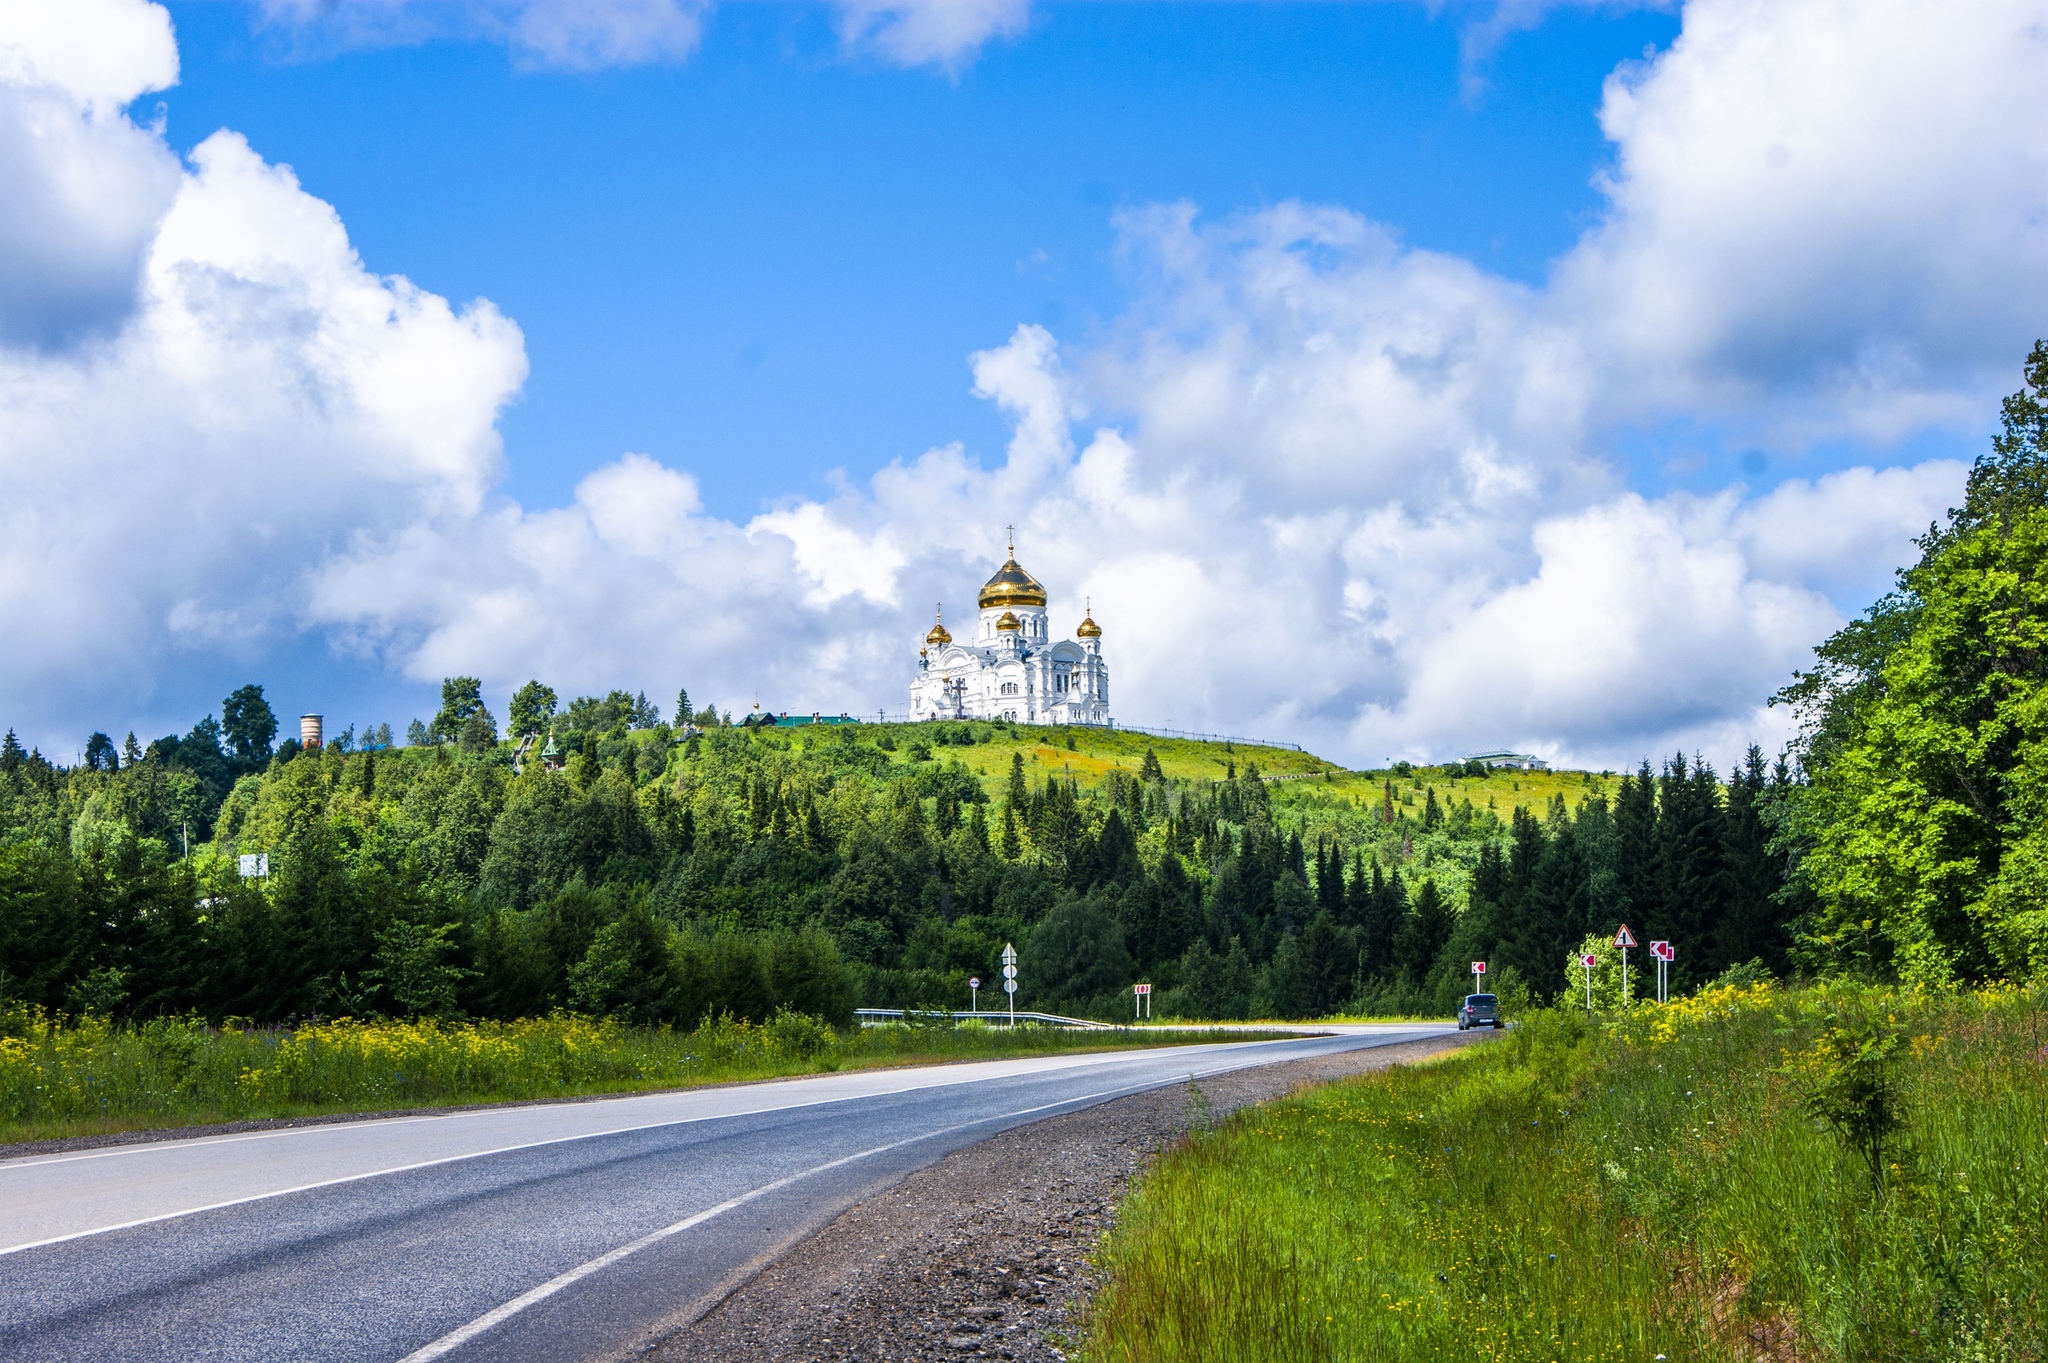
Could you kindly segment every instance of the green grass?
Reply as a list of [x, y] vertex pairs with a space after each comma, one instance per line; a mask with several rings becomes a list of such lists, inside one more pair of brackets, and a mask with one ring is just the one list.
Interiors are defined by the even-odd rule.
[[[1727, 989], [1592, 1024], [1570, 1010], [1539, 1014], [1504, 1038], [1432, 1064], [1401, 1068], [1241, 1113], [1168, 1153], [1139, 1184], [1103, 1252], [1108, 1284], [1096, 1303], [1084, 1352], [1093, 1363], [1182, 1360], [2042, 1359], [2048, 1328], [2048, 1034], [2040, 991], [1937, 998], [1844, 987], [1795, 991]], [[1905, 1124], [1881, 1152], [1881, 1188], [1860, 1156], [1807, 1112], [1828, 1065], [1819, 1040], [1829, 1026], [1902, 1044], [1891, 1071]]]
[[804, 1015], [784, 1014], [762, 1025], [724, 1020], [690, 1031], [632, 1028], [569, 1014], [504, 1023], [333, 1022], [288, 1029], [217, 1029], [175, 1018], [130, 1028], [91, 1018], [73, 1025], [18, 1006], [0, 1008], [0, 1144], [162, 1127], [655, 1090], [848, 1069], [1270, 1038], [1250, 1031], [1104, 1032], [1035, 1028], [889, 1026], [839, 1033]]

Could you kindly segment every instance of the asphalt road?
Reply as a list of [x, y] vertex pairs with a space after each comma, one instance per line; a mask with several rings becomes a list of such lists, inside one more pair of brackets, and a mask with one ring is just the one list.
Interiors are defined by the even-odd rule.
[[721, 1089], [309, 1127], [0, 1161], [0, 1357], [9, 1360], [255, 1360], [555, 1363], [617, 1357], [662, 1322], [716, 1299], [757, 1265], [909, 1172], [1006, 1128], [1189, 1077], [1439, 1034], [1444, 1026], [1353, 1027], [1336, 1036], [844, 1074]]

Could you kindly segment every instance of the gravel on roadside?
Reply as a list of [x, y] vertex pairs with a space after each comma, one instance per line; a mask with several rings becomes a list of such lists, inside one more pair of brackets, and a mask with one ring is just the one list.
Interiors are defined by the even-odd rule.
[[856, 1206], [764, 1268], [706, 1312], [668, 1325], [631, 1356], [654, 1363], [913, 1363], [921, 1360], [995, 1358], [1028, 1363], [1056, 1363], [1097, 1283], [1088, 1257], [1111, 1222], [1131, 1180], [1152, 1156], [1196, 1124], [1291, 1091], [1420, 1058], [1477, 1040], [1477, 1032], [1444, 1036], [1212, 1076], [1194, 1092], [1185, 1084], [1136, 1095], [1014, 1129], [958, 1152]]

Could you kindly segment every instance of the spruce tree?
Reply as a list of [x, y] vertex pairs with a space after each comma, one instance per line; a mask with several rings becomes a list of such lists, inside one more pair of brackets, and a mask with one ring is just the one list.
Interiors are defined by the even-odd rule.
[[1655, 781], [1648, 759], [1644, 759], [1638, 772], [1621, 778], [1614, 809], [1615, 837], [1615, 873], [1620, 902], [1620, 919], [1643, 928], [1663, 898], [1659, 872], [1659, 836]]
[[1398, 964], [1395, 951], [1396, 941], [1409, 909], [1407, 893], [1398, 868], [1390, 877], [1383, 876], [1379, 862], [1373, 862], [1369, 912], [1360, 932], [1364, 969], [1369, 979], [1392, 980]]
[[1509, 931], [1503, 954], [1538, 997], [1555, 996], [1565, 983], [1564, 969], [1568, 951], [1583, 938], [1587, 924], [1586, 871], [1575, 830], [1567, 818], [1555, 821], [1536, 869], [1524, 909]]
[[1018, 860], [1022, 851], [1015, 802], [1005, 800], [1000, 849], [1003, 858], [1012, 862]]
[[1395, 952], [1398, 968], [1403, 978], [1418, 985], [1425, 980], [1450, 937], [1454, 920], [1433, 879], [1426, 877], [1416, 891], [1414, 901], [1398, 934]]
[[1786, 941], [1781, 912], [1774, 898], [1782, 881], [1769, 848], [1770, 834], [1764, 823], [1763, 806], [1768, 790], [1767, 772], [1761, 748], [1750, 746], [1742, 769], [1729, 784], [1723, 831], [1724, 910], [1707, 951], [1702, 953], [1701, 976], [1712, 976], [1732, 965], [1758, 959], [1775, 972], [1784, 970]]
[[1341, 848], [1333, 844], [1326, 848], [1323, 839], [1318, 838], [1315, 871], [1315, 890], [1318, 910], [1330, 913], [1334, 921], [1341, 923], [1345, 920], [1345, 897]]

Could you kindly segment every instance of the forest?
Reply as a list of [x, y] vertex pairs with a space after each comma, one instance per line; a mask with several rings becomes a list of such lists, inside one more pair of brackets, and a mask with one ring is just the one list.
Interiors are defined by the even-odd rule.
[[[557, 715], [544, 687], [523, 688], [514, 723], [551, 739], [559, 765], [500, 736], [471, 679], [453, 678], [442, 713], [414, 745], [278, 744], [259, 687], [245, 687], [183, 737], [89, 745], [87, 762], [63, 770], [11, 740], [0, 751], [0, 989], [53, 1010], [281, 1021], [337, 1015], [447, 1013], [508, 1019], [565, 1007], [640, 1022], [693, 1021], [713, 1009], [759, 1020], [783, 1005], [845, 1021], [853, 1006], [968, 1007], [970, 976], [989, 978], [1006, 941], [1022, 952], [1020, 1004], [1042, 1010], [1120, 1017], [1136, 980], [1155, 982], [1158, 1014], [1213, 1018], [1449, 1009], [1474, 957], [1496, 958], [1497, 979], [1552, 993], [1581, 938], [1624, 921], [1698, 945], [1681, 970], [1704, 975], [1754, 958], [1783, 970], [1788, 944], [1772, 899], [1782, 882], [1765, 824], [1787, 777], [1753, 760], [1729, 785], [1683, 757], [1621, 777], [1563, 779], [1541, 808], [1485, 809], [1524, 781], [1460, 767], [1262, 777], [1254, 752], [1115, 734], [986, 723], [790, 726], [730, 724], [709, 711], [673, 728], [641, 697], [583, 698]], [[244, 877], [239, 854], [261, 851], [269, 874]], [[1087, 783], [1071, 767], [1090, 754], [1107, 768]], [[1221, 766], [1214, 776], [1168, 774], [1167, 766]]]
[[[1567, 963], [1620, 926], [1676, 944], [1675, 989], [1722, 976], [1851, 974], [1934, 985], [2036, 975], [2048, 961], [2048, 380], [2048, 346], [2037, 345], [1961, 507], [1928, 531], [1894, 591], [1834, 636], [1777, 699], [1799, 716], [1799, 740], [1775, 758], [1755, 749], [1728, 775], [1682, 752], [1623, 773], [1502, 773], [1461, 765], [1353, 772], [1286, 750], [1001, 723], [739, 723], [680, 694], [670, 721], [641, 693], [559, 700], [537, 680], [510, 696], [502, 726], [471, 677], [449, 678], [432, 721], [345, 731], [317, 750], [284, 740], [259, 685], [242, 686], [188, 732], [143, 743], [95, 732], [71, 767], [0, 740], [0, 997], [71, 1014], [283, 1021], [348, 1015], [526, 1017], [561, 1008], [641, 1023], [764, 1018], [785, 1007], [845, 1023], [854, 1007], [963, 1008], [1007, 941], [1021, 951], [1020, 1007], [1126, 1017], [1134, 981], [1154, 983], [1158, 1015], [1209, 1018], [1448, 1012], [1483, 958], [1494, 989], [1548, 999], [1573, 985]], [[268, 874], [243, 875], [243, 853], [264, 855]]]

